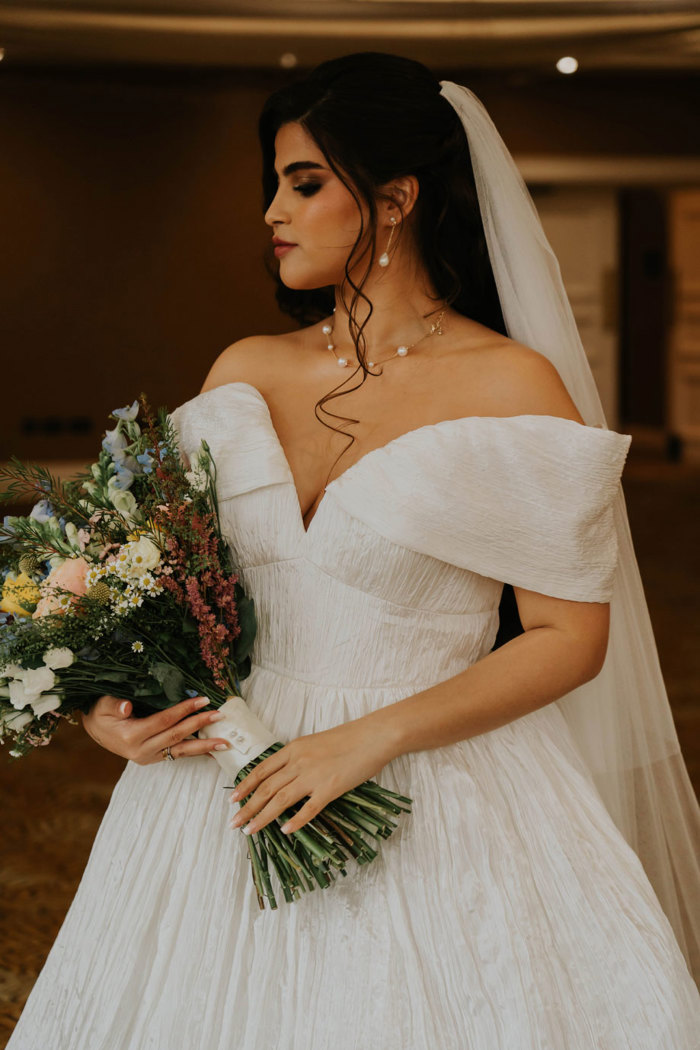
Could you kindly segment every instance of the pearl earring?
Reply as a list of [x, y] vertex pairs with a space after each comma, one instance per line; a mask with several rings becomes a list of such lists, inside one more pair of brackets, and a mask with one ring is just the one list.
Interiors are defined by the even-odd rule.
[[387, 247], [387, 248], [381, 256], [378, 261], [379, 266], [386, 267], [389, 265], [390, 260], [388, 252], [393, 235], [397, 219], [392, 215], [391, 220], [392, 226]]

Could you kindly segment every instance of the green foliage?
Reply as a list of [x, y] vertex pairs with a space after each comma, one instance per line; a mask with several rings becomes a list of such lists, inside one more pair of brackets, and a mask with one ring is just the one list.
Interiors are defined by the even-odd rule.
[[176, 667], [168, 663], [158, 661], [150, 665], [150, 673], [161, 685], [167, 697], [171, 704], [177, 703], [183, 698], [184, 690], [184, 678], [182, 672]]

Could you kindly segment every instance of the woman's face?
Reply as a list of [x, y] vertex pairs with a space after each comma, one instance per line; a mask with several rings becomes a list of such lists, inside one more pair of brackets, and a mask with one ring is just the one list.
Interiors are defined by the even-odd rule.
[[[294, 289], [310, 289], [341, 284], [345, 276], [345, 265], [360, 229], [360, 215], [354, 198], [328, 165], [322, 152], [305, 130], [297, 123], [292, 122], [281, 126], [275, 138], [275, 168], [278, 180], [277, 191], [265, 215], [265, 222], [273, 228], [273, 235], [296, 246], [279, 256], [280, 278], [285, 285]], [[366, 229], [367, 212], [363, 205]]]

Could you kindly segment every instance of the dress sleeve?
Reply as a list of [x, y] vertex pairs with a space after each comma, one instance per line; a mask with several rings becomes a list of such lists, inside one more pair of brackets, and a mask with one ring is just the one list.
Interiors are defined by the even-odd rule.
[[613, 506], [632, 436], [554, 416], [523, 415], [510, 417], [469, 417], [420, 428], [364, 458], [367, 473], [350, 471], [336, 480], [334, 495], [350, 511], [380, 533], [411, 548], [501, 582], [569, 600], [608, 602], [612, 596], [618, 551]]
[[209, 446], [216, 470], [216, 488], [219, 502], [264, 485], [284, 483], [288, 480], [288, 469], [284, 455], [267, 421], [267, 408], [259, 395], [246, 383], [230, 383], [204, 391], [169, 412], [181, 455], [188, 466], [192, 455], [199, 449], [204, 438]]

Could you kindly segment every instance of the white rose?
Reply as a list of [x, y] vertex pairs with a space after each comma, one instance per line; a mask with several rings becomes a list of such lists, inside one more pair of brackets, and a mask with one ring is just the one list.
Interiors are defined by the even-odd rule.
[[3, 723], [15, 732], [23, 728], [32, 721], [35, 716], [31, 713], [27, 712], [9, 713], [5, 712], [1, 717]]
[[0, 669], [0, 678], [17, 677], [23, 674], [24, 670], [21, 666], [15, 663], [10, 663], [1, 668]]
[[43, 658], [45, 665], [53, 670], [64, 667], [70, 666], [74, 661], [74, 654], [72, 650], [66, 647], [58, 648], [54, 647], [46, 651]]
[[108, 495], [113, 507], [127, 519], [131, 523], [134, 515], [137, 509], [137, 504], [133, 495], [129, 490], [108, 486]]
[[58, 694], [52, 693], [48, 693], [43, 695], [31, 703], [32, 708], [35, 716], [38, 717], [50, 711], [56, 710], [61, 705], [61, 698]]
[[13, 707], [19, 710], [23, 709], [28, 703], [30, 698], [26, 693], [22, 679], [14, 679], [9, 684], [9, 698]]
[[145, 536], [141, 536], [138, 541], [131, 543], [129, 550], [129, 558], [130, 566], [134, 573], [140, 575], [155, 568], [160, 564], [161, 556], [159, 549], [152, 540]]
[[21, 678], [13, 680], [9, 684], [11, 704], [15, 707], [21, 709], [38, 698], [42, 693], [52, 689], [55, 683], [55, 676], [52, 670], [45, 665], [34, 669], [24, 669]]

